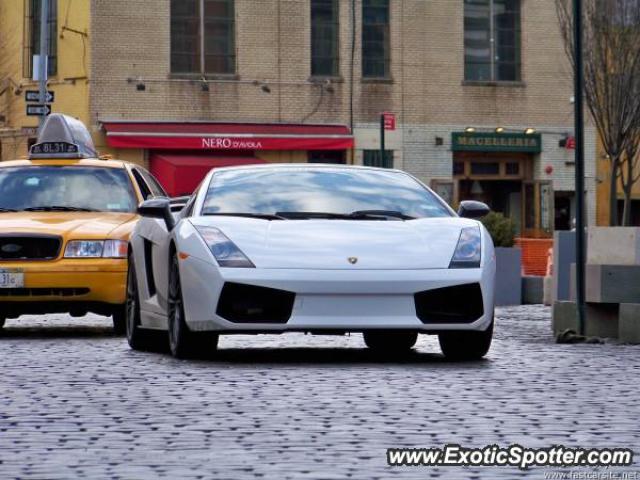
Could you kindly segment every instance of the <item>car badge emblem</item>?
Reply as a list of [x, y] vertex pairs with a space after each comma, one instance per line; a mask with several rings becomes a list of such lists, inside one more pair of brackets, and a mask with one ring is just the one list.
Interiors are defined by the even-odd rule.
[[7, 253], [16, 253], [22, 250], [22, 246], [15, 244], [4, 244], [0, 249], [2, 252]]
[[358, 258], [356, 257], [349, 257], [348, 260], [350, 264], [354, 265], [358, 262]]

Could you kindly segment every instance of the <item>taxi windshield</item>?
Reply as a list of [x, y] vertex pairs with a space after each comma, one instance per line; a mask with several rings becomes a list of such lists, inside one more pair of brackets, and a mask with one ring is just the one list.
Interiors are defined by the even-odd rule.
[[25, 166], [0, 168], [0, 211], [90, 211], [113, 212], [134, 212], [136, 207], [136, 199], [128, 173], [123, 169], [69, 166]]

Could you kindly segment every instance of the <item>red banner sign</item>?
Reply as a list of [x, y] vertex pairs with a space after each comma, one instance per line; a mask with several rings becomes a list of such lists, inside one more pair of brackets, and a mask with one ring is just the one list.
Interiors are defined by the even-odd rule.
[[214, 150], [218, 151], [237, 150], [341, 150], [353, 148], [353, 136], [337, 136], [319, 137], [307, 136], [283, 138], [275, 137], [251, 137], [217, 136], [213, 137], [199, 136], [129, 135], [107, 134], [107, 142], [110, 147], [119, 148], [173, 149], [186, 150]]

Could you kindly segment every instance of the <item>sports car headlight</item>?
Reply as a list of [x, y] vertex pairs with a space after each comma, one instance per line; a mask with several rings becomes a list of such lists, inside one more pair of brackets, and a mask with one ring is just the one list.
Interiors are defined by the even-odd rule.
[[255, 266], [237, 246], [216, 227], [197, 226], [196, 229], [207, 245], [220, 267], [233, 268], [255, 268]]
[[78, 240], [76, 241], [69, 241], [65, 249], [64, 258], [127, 258], [128, 245], [126, 241], [118, 240]]
[[450, 264], [449, 268], [479, 268], [481, 259], [481, 236], [479, 227], [468, 227], [462, 229], [455, 251]]

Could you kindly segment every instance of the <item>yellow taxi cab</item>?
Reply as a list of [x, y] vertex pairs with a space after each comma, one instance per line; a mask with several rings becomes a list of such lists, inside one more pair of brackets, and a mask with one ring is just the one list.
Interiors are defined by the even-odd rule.
[[90, 312], [113, 317], [114, 328], [119, 334], [125, 331], [125, 316], [128, 240], [137, 219], [137, 206], [143, 199], [167, 195], [151, 174], [139, 166], [121, 161], [98, 159], [89, 133], [81, 122], [65, 115], [53, 114], [46, 121], [36, 144], [31, 147], [28, 160], [0, 162], [0, 329], [6, 320], [26, 314], [68, 313], [74, 316], [82, 316]]

